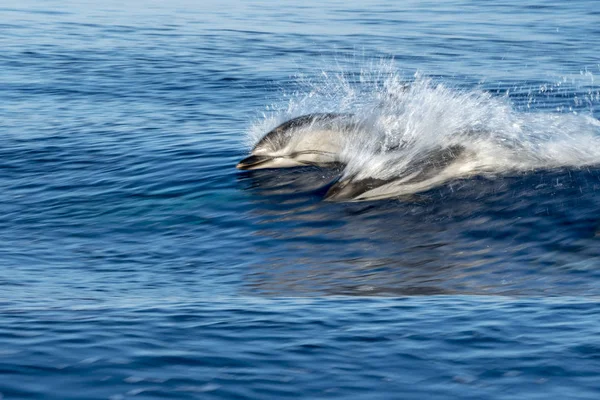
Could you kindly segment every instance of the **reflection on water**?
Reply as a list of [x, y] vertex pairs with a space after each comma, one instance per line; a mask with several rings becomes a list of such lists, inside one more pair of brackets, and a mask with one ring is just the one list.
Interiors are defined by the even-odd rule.
[[239, 175], [239, 183], [251, 193], [254, 206], [249, 212], [257, 222], [255, 234], [269, 239], [267, 245], [256, 249], [258, 262], [253, 263], [247, 274], [247, 291], [271, 296], [463, 294], [545, 295], [572, 294], [600, 294], [593, 277], [600, 277], [600, 241], [597, 236], [600, 219], [600, 201], [596, 193], [600, 188], [600, 169], [540, 171], [526, 175], [458, 180], [413, 198], [364, 203], [329, 203], [321, 201], [323, 187], [335, 179], [336, 171], [315, 169], [275, 170]]

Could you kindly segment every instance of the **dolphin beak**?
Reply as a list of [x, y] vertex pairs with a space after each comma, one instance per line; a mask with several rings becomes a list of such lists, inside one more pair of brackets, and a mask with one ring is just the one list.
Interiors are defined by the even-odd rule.
[[389, 182], [389, 181], [372, 178], [355, 181], [349, 179], [345, 180], [340, 180], [331, 186], [325, 195], [324, 200], [327, 201], [355, 201], [366, 200], [364, 199], [360, 199], [360, 195]]
[[239, 162], [236, 166], [237, 169], [244, 170], [249, 170], [254, 169], [267, 162], [272, 160], [273, 157], [252, 155], [246, 158], [245, 158]]
[[324, 197], [324, 201], [342, 201], [351, 199], [353, 197], [354, 191], [350, 181], [338, 181], [329, 188]]

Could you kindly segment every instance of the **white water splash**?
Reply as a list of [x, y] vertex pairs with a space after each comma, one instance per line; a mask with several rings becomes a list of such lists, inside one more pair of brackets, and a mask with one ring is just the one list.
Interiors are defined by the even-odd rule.
[[590, 115], [579, 115], [575, 113], [525, 112], [517, 110], [508, 96], [500, 96], [478, 89], [459, 89], [417, 74], [409, 81], [395, 70], [392, 63], [383, 62], [354, 74], [324, 74], [317, 80], [299, 79], [301, 89], [292, 93], [284, 93], [285, 107], [275, 107], [280, 111], [266, 115], [251, 127], [249, 136], [254, 142], [266, 132], [285, 120], [312, 112], [330, 112], [353, 113], [361, 128], [348, 133], [341, 157], [345, 164], [344, 177], [389, 179], [403, 174], [410, 167], [411, 162], [431, 150], [457, 145], [465, 148], [467, 156], [461, 158], [460, 165], [454, 167], [448, 179], [474, 173], [496, 173], [562, 167], [577, 167], [600, 164], [600, 122]]

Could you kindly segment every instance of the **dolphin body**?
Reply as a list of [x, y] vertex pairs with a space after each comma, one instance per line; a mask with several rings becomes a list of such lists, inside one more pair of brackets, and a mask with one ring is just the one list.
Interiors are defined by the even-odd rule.
[[314, 113], [297, 117], [281, 124], [266, 134], [253, 148], [250, 156], [245, 158], [238, 163], [236, 168], [243, 170], [249, 170], [269, 168], [284, 168], [310, 165], [323, 166], [331, 166], [341, 162], [340, 155], [344, 145], [345, 137], [349, 131], [356, 129], [357, 124], [352, 121], [352, 114], [322, 113]]
[[453, 145], [448, 147], [434, 149], [410, 162], [401, 175], [395, 176], [388, 179], [366, 178], [360, 179], [355, 176], [344, 177], [330, 187], [325, 196], [325, 201], [364, 201], [384, 199], [421, 192], [429, 189], [446, 181], [454, 176], [450, 171], [466, 154], [465, 147], [458, 145]]

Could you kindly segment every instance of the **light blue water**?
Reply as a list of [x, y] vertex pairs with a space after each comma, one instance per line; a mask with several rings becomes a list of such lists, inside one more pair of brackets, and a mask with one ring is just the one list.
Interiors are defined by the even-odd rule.
[[[234, 399], [545, 398], [596, 399], [600, 393], [600, 240], [600, 169], [594, 164], [480, 176], [448, 182], [411, 201], [391, 200], [363, 203], [323, 203], [323, 188], [340, 172], [313, 168], [247, 172], [235, 171], [235, 163], [249, 152], [248, 138], [284, 119], [305, 112], [365, 112], [370, 101], [394, 98], [386, 82], [431, 80], [451, 91], [447, 99], [427, 99], [420, 110], [451, 103], [462, 94], [488, 92], [495, 105], [482, 104], [491, 129], [527, 120], [521, 140], [549, 136], [562, 145], [539, 148], [545, 158], [577, 160], [578, 154], [594, 150], [594, 124], [600, 103], [600, 5], [593, 1], [413, 2], [293, 1], [282, 4], [256, 1], [172, 2], [112, 1], [99, 4], [62, 1], [53, 4], [31, 0], [0, 5], [0, 393], [3, 398], [89, 399], [170, 398]], [[452, 119], [475, 118], [471, 107], [457, 108]]]

